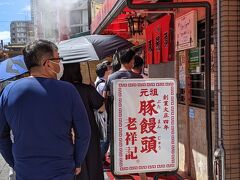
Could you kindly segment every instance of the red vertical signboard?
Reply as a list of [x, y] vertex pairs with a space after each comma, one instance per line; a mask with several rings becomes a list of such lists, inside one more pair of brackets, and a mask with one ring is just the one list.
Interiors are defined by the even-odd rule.
[[147, 63], [150, 64], [158, 64], [161, 62], [167, 62], [171, 60], [171, 34], [170, 30], [171, 22], [171, 15], [165, 15], [165, 16], [156, 21], [148, 26], [147, 25], [146, 32], [146, 45]]
[[153, 32], [152, 34], [153, 28], [152, 30], [153, 25], [150, 25], [146, 27], [146, 56], [147, 64], [153, 64]]
[[167, 61], [171, 60], [171, 51], [170, 53], [171, 45], [171, 41], [170, 43], [171, 36], [170, 27], [171, 19], [171, 15], [167, 15], [162, 18], [161, 19], [161, 29], [162, 45], [162, 61], [165, 62], [169, 62]]
[[161, 25], [159, 20], [157, 21], [153, 24], [153, 33], [154, 45], [153, 50], [154, 48], [154, 64], [159, 64], [161, 61]]

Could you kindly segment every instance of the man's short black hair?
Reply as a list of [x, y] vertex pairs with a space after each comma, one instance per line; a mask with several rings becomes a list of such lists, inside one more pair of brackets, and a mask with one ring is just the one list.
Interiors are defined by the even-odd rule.
[[108, 64], [107, 66], [108, 63], [103, 62], [98, 64], [97, 64], [96, 68], [96, 72], [97, 76], [101, 78], [104, 77], [105, 73], [108, 69]]
[[130, 49], [131, 50], [129, 50], [122, 55], [120, 59], [121, 64], [126, 64], [130, 63], [130, 62], [133, 58], [135, 54], [135, 52], [134, 51]]
[[132, 68], [140, 68], [144, 65], [144, 61], [143, 60], [140, 56], [136, 55], [134, 57], [134, 67]]
[[52, 42], [47, 40], [37, 40], [33, 42], [32, 42], [27, 45], [26, 46], [23, 50], [23, 54], [25, 63], [29, 71], [32, 67], [33, 67], [41, 65], [41, 62], [44, 57], [48, 58], [52, 58], [54, 54], [54, 50], [56, 50], [58, 49], [56, 45]]

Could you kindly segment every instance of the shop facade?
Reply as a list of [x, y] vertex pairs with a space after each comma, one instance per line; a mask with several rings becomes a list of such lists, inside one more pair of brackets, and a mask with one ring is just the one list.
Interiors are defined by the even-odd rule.
[[[206, 122], [205, 93], [206, 93], [205, 72], [205, 8], [190, 8], [172, 9], [164, 11], [140, 10], [132, 10], [127, 7], [126, 1], [122, 0], [105, 0], [102, 9], [92, 22], [91, 29], [91, 34], [117, 34], [133, 42], [136, 46], [140, 48], [146, 63], [145, 68], [145, 72], [149, 78], [176, 78], [178, 82], [178, 123], [179, 145], [179, 171], [195, 179], [205, 179], [225, 176], [225, 179], [240, 179], [240, 173], [240, 101], [239, 86], [240, 68], [239, 64], [240, 60], [239, 54], [240, 50], [240, 0], [222, 0], [218, 9], [216, 0], [207, 0], [211, 6], [211, 38], [210, 42], [211, 48], [211, 109], [212, 127], [209, 127]], [[130, 33], [130, 28], [129, 19], [133, 16], [145, 18], [144, 19], [142, 32]], [[211, 128], [212, 158], [208, 159], [209, 151], [209, 140], [206, 132]], [[221, 142], [225, 151], [222, 160], [217, 151]], [[218, 28], [217, 9], [220, 13], [220, 37], [217, 36]], [[173, 2], [199, 2], [199, 0], [176, 0]], [[208, 173], [208, 164], [212, 162], [212, 175]], [[220, 80], [218, 72], [220, 66], [221, 78]], [[221, 42], [219, 50], [217, 47], [218, 41]], [[143, 3], [147, 1], [142, 0], [135, 3]], [[221, 58], [221, 64], [218, 68], [219, 60]], [[217, 101], [221, 96], [221, 102]], [[220, 115], [218, 109], [222, 110]], [[222, 126], [218, 125], [220, 121]], [[221, 87], [218, 86], [220, 81]], [[188, 38], [187, 40], [182, 37]]]

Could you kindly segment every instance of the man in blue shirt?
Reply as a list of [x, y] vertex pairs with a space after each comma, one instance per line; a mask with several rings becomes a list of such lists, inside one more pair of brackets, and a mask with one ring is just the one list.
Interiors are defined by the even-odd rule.
[[[72, 180], [75, 174], [79, 174], [81, 170], [81, 165], [85, 157], [87, 151], [90, 138], [90, 127], [86, 110], [84, 106], [81, 98], [74, 86], [69, 83], [56, 80], [61, 77], [63, 70], [56, 45], [51, 42], [44, 40], [38, 40], [26, 46], [23, 52], [26, 65], [30, 72], [30, 77], [21, 79], [12, 83], [5, 88], [0, 97], [0, 152], [6, 161], [16, 172], [16, 180]], [[72, 129], [74, 130], [75, 136], [75, 144], [72, 140]], [[12, 132], [12, 141], [10, 138], [10, 129]]]

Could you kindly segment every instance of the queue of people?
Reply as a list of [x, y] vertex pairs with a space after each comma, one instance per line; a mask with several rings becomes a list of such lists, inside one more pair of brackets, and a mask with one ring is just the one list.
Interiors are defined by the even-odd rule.
[[[0, 152], [6, 161], [15, 171], [17, 180], [104, 180], [103, 165], [107, 163], [106, 158], [111, 140], [111, 127], [113, 122], [111, 109], [113, 109], [111, 84], [113, 80], [124, 78], [142, 78], [143, 59], [135, 54], [134, 50], [129, 50], [122, 55], [119, 59], [114, 59], [111, 64], [107, 61], [98, 64], [96, 70], [97, 78], [95, 82], [95, 87], [82, 83], [82, 77], [79, 63], [67, 64], [63, 65], [59, 56], [57, 47], [54, 43], [44, 40], [38, 40], [27, 45], [23, 51], [24, 59], [27, 67], [30, 73], [30, 76], [16, 81], [7, 86], [2, 92], [0, 98]], [[102, 137], [101, 130], [96, 118], [96, 113], [104, 114], [103, 119], [107, 120], [107, 133], [105, 138]]]

